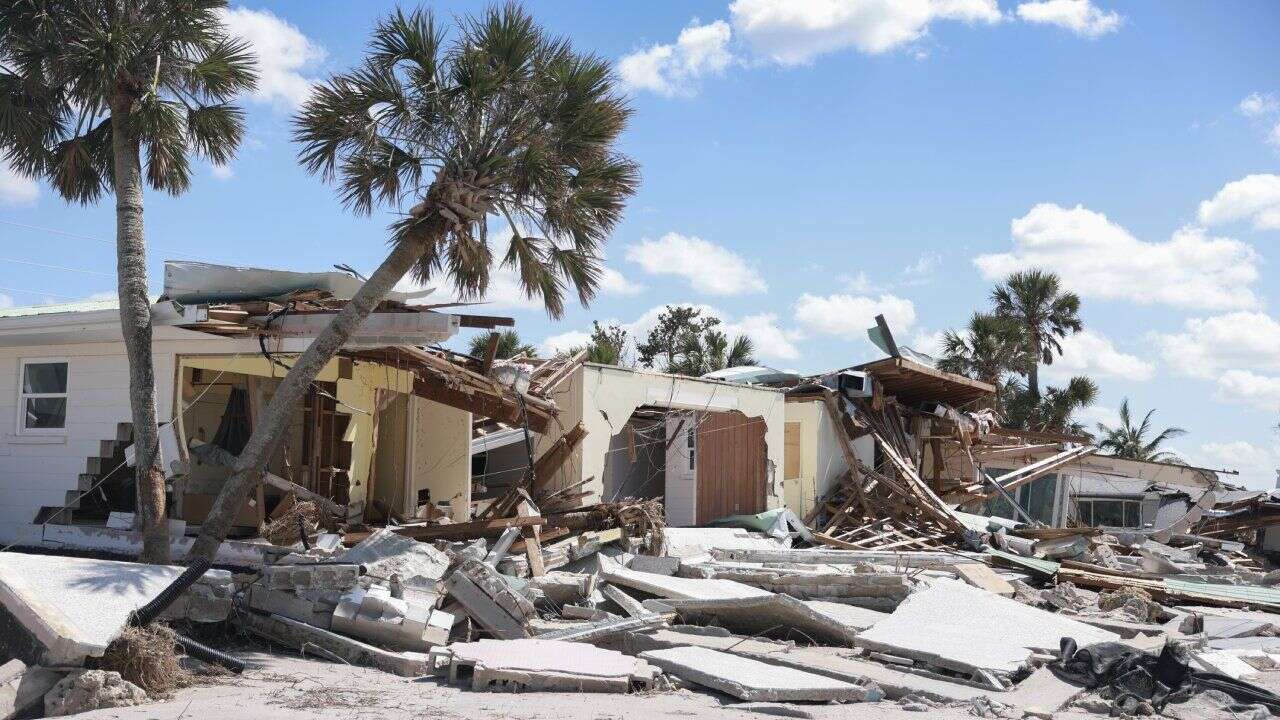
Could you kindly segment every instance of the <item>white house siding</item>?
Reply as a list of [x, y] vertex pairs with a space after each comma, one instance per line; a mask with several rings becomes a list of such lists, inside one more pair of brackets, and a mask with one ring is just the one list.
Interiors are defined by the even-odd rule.
[[[70, 344], [55, 344], [0, 347], [0, 544], [17, 541], [19, 527], [31, 524], [41, 506], [62, 506], [68, 501], [68, 493], [79, 490], [79, 476], [86, 472], [87, 457], [98, 456], [101, 440], [115, 440], [118, 423], [131, 421], [128, 366], [123, 341]], [[65, 358], [68, 362], [68, 398], [65, 436], [27, 436], [18, 434], [19, 366], [24, 358]], [[153, 345], [158, 419], [163, 422], [173, 417], [176, 356], [183, 354], [220, 353], [258, 354], [259, 350], [255, 340], [218, 338], [202, 333], [160, 327]]]

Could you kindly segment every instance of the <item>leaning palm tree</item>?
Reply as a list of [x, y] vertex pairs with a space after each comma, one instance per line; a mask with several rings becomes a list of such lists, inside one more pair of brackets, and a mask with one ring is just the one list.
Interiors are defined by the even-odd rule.
[[301, 161], [308, 170], [338, 184], [343, 202], [359, 215], [385, 205], [401, 214], [390, 227], [390, 252], [381, 265], [293, 365], [275, 393], [212, 508], [191, 555], [212, 558], [241, 504], [258, 482], [269, 457], [278, 448], [293, 413], [311, 382], [398, 280], [411, 271], [420, 282], [445, 277], [463, 299], [484, 296], [494, 261], [488, 230], [490, 215], [501, 215], [513, 232], [507, 253], [499, 261], [514, 270], [527, 297], [540, 298], [551, 317], [561, 316], [567, 288], [585, 305], [594, 297], [601, 269], [599, 250], [640, 182], [636, 165], [615, 149], [630, 114], [607, 60], [575, 52], [567, 41], [547, 36], [528, 14], [513, 4], [458, 21], [451, 40], [437, 27], [429, 10], [397, 11], [377, 24], [365, 61], [316, 88], [294, 121]]
[[143, 217], [143, 186], [178, 196], [190, 186], [190, 154], [221, 165], [231, 161], [244, 132], [243, 112], [229, 101], [256, 85], [255, 61], [245, 43], [228, 36], [219, 15], [225, 1], [176, 2], [100, 0], [10, 0], [0, 4], [0, 156], [26, 177], [45, 179], [66, 201], [90, 204], [109, 191], [115, 195], [119, 314], [130, 372], [130, 396], [136, 458], [137, 515], [143, 528], [143, 561], [165, 563], [169, 558], [164, 479], [159, 450]]
[[[523, 342], [516, 330], [508, 329], [497, 333], [498, 341], [495, 355], [496, 359], [508, 359], [523, 354], [529, 357], [536, 357], [536, 350], [533, 346]], [[473, 337], [468, 344], [468, 354], [474, 357], [483, 357], [487, 354], [491, 335], [483, 334]]]
[[985, 313], [974, 313], [963, 333], [950, 330], [944, 334], [942, 358], [938, 362], [939, 369], [973, 378], [994, 385], [998, 385], [1009, 372], [1023, 372], [1026, 368], [1026, 354], [1021, 350], [1020, 337], [1020, 328], [1010, 320]]
[[1149, 411], [1138, 425], [1133, 424], [1129, 401], [1126, 397], [1122, 402], [1119, 409], [1120, 424], [1114, 428], [1102, 423], [1096, 424], [1101, 438], [1097, 445], [1099, 449], [1116, 457], [1145, 461], [1181, 463], [1181, 458], [1174, 453], [1160, 450], [1161, 446], [1172, 439], [1186, 434], [1186, 430], [1179, 427], [1168, 427], [1148, 440], [1149, 433], [1153, 431], [1151, 420], [1154, 410]]
[[1083, 328], [1079, 318], [1080, 298], [1074, 293], [1063, 291], [1059, 277], [1055, 274], [1034, 269], [1014, 273], [992, 291], [991, 297], [995, 305], [995, 315], [1015, 323], [1022, 331], [1021, 346], [1029, 356], [1026, 372], [1029, 391], [1034, 399], [1040, 397], [1038, 369], [1041, 363], [1051, 365], [1055, 354], [1062, 355], [1060, 340], [1070, 333], [1077, 333]]

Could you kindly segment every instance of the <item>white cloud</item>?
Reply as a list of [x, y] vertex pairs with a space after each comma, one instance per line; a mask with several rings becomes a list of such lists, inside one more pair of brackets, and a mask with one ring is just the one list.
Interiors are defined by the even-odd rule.
[[1197, 452], [1189, 453], [1188, 460], [1197, 465], [1214, 469], [1240, 470], [1240, 476], [1223, 475], [1222, 480], [1233, 484], [1242, 484], [1251, 489], [1268, 489], [1277, 487], [1277, 470], [1280, 466], [1280, 444], [1260, 445], [1241, 440], [1223, 443], [1211, 442], [1200, 445]]
[[229, 165], [221, 165], [215, 164], [210, 166], [210, 171], [213, 177], [219, 180], [228, 180], [234, 177], [234, 169]]
[[1272, 127], [1265, 140], [1268, 144], [1280, 150], [1280, 123], [1277, 123]]
[[1164, 334], [1156, 333], [1151, 337], [1166, 363], [1174, 372], [1185, 376], [1212, 379], [1229, 370], [1242, 369], [1258, 372], [1280, 373], [1280, 322], [1262, 312], [1237, 312], [1205, 318], [1192, 318], [1185, 321], [1183, 332]]
[[724, 247], [696, 237], [670, 232], [655, 240], [646, 238], [626, 249], [626, 259], [638, 264], [648, 273], [658, 275], [673, 275], [685, 278], [694, 290], [705, 294], [726, 296], [767, 291], [767, 283], [742, 257]]
[[925, 251], [915, 262], [903, 269], [902, 274], [905, 283], [909, 285], [917, 285], [929, 282], [932, 278], [937, 268], [941, 265], [942, 255], [933, 251]]
[[795, 331], [785, 330], [778, 325], [778, 316], [773, 313], [763, 313], [744, 317], [736, 321], [725, 321], [722, 328], [729, 336], [745, 335], [753, 341], [756, 359], [795, 360], [801, 358], [801, 353], [793, 342], [800, 339], [800, 334]]
[[1055, 379], [1066, 379], [1079, 374], [1085, 374], [1102, 377], [1111, 377], [1135, 381], [1149, 381], [1154, 374], [1154, 365], [1134, 355], [1120, 352], [1110, 339], [1091, 330], [1084, 330], [1060, 340], [1064, 351], [1060, 357], [1055, 357], [1052, 365], [1042, 367], [1046, 376]]
[[39, 195], [39, 186], [37, 182], [19, 174], [6, 162], [0, 157], [0, 204], [17, 206], [30, 204], [35, 202]]
[[1104, 11], [1095, 6], [1088, 0], [1038, 0], [1020, 3], [1017, 8], [1017, 15], [1028, 23], [1053, 25], [1066, 29], [1080, 36], [1092, 39], [1119, 29], [1123, 22], [1123, 18], [1119, 13]]
[[1200, 222], [1210, 225], [1215, 225], [1235, 221], [1250, 220], [1255, 228], [1261, 230], [1271, 230], [1280, 229], [1280, 175], [1270, 174], [1251, 174], [1239, 180], [1227, 183], [1211, 199], [1200, 202], [1198, 215]]
[[699, 78], [721, 74], [735, 59], [727, 47], [733, 33], [729, 26], [723, 19], [704, 25], [694, 23], [682, 30], [674, 44], [655, 44], [648, 48], [625, 56], [617, 62], [617, 72], [624, 83], [634, 90], [647, 90], [666, 96], [690, 96], [697, 93]]
[[1224, 372], [1217, 380], [1217, 399], [1227, 402], [1251, 406], [1265, 412], [1275, 413], [1280, 411], [1280, 377], [1260, 375], [1246, 370], [1234, 369]]
[[[851, 293], [862, 295], [880, 292], [882, 288], [868, 277], [865, 271], [860, 270], [856, 276], [851, 276], [846, 273], [837, 275], [837, 280], [845, 290]], [[820, 271], [823, 268], [815, 268]]]
[[606, 295], [627, 296], [633, 296], [639, 294], [645, 289], [643, 285], [632, 281], [611, 267], [605, 266], [601, 272], [599, 287], [601, 292]]
[[805, 293], [797, 301], [794, 308], [796, 321], [806, 328], [818, 333], [853, 339], [865, 339], [867, 329], [876, 325], [875, 316], [882, 313], [895, 335], [909, 331], [916, 321], [916, 314], [912, 301], [889, 294], [882, 294], [876, 297], [837, 294], [825, 296], [817, 296]]
[[1274, 114], [1280, 110], [1280, 102], [1273, 93], [1264, 94], [1257, 92], [1253, 92], [1242, 100], [1237, 108], [1240, 113], [1247, 117], [1256, 117]]
[[925, 36], [934, 20], [960, 20], [967, 23], [998, 23], [1002, 18], [995, 0], [736, 0], [728, 8], [736, 31], [761, 55], [783, 65], [803, 65], [822, 55], [854, 47], [863, 53], [875, 55], [898, 49]]
[[926, 354], [937, 358], [943, 355], [945, 331], [928, 332], [923, 330], [918, 330], [912, 338], [908, 347], [917, 352]]
[[230, 34], [249, 42], [258, 60], [259, 79], [257, 88], [251, 96], [258, 101], [276, 103], [286, 107], [296, 107], [306, 100], [316, 80], [305, 75], [307, 71], [326, 58], [325, 49], [304, 35], [299, 29], [267, 10], [253, 10], [243, 7], [220, 10]]
[[870, 54], [881, 54], [909, 44], [925, 36], [934, 20], [947, 20], [993, 24], [1002, 20], [996, 0], [735, 0], [729, 7], [734, 29], [760, 54], [782, 65], [804, 65], [820, 55], [852, 48]]
[[1166, 242], [1142, 242], [1104, 215], [1079, 206], [1069, 209], [1050, 203], [1035, 205], [1028, 214], [1011, 222], [1014, 252], [979, 256], [973, 261], [987, 280], [1001, 280], [1014, 271], [1036, 267], [1059, 273], [1067, 287], [1084, 297], [1127, 300], [1141, 304], [1160, 303], [1185, 307], [1217, 310], [1255, 308], [1260, 302], [1249, 286], [1258, 278], [1258, 255], [1249, 245], [1233, 239], [1208, 237], [1201, 228], [1181, 228]]
[[1099, 405], [1092, 405], [1077, 410], [1074, 414], [1091, 432], [1099, 422], [1113, 428], [1122, 424], [1117, 409]]
[[590, 341], [591, 337], [589, 333], [581, 331], [569, 331], [546, 338], [539, 346], [539, 357], [552, 357], [558, 353], [567, 351], [573, 348], [586, 346]]

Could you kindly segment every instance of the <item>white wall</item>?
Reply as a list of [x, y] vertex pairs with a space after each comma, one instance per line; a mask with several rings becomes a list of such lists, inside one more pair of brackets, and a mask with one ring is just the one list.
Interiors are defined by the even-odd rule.
[[[416, 502], [417, 490], [429, 489], [432, 503], [453, 501], [455, 509], [454, 520], [464, 521], [469, 519], [469, 505], [471, 501], [471, 462], [472, 418], [471, 413], [413, 395], [410, 399], [411, 420], [408, 434], [411, 439], [412, 494], [409, 499]], [[406, 512], [411, 515], [414, 510], [406, 508]]]
[[[17, 540], [17, 526], [30, 524], [41, 506], [61, 506], [68, 501], [68, 493], [88, 488], [79, 488], [79, 476], [86, 472], [87, 458], [98, 455], [102, 440], [115, 440], [118, 423], [131, 421], [128, 365], [122, 341], [69, 344], [53, 344], [0, 347], [0, 543]], [[67, 359], [68, 365], [68, 398], [65, 436], [26, 436], [18, 433], [19, 366], [23, 358]], [[173, 419], [176, 355], [198, 353], [241, 353], [258, 355], [257, 341], [224, 339], [174, 328], [157, 328], [153, 349], [158, 419], [162, 422]]]

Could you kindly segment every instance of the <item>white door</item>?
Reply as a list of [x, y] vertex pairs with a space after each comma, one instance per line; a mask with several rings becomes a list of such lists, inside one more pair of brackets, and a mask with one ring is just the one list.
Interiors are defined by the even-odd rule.
[[668, 415], [666, 422], [666, 435], [669, 445], [666, 456], [664, 499], [667, 525], [675, 526], [689, 526], [696, 523], [696, 509], [697, 487], [696, 482], [697, 436], [697, 425], [694, 412]]

